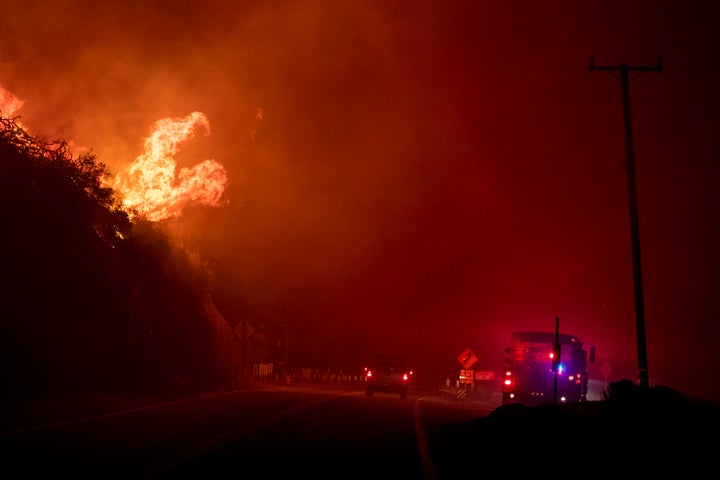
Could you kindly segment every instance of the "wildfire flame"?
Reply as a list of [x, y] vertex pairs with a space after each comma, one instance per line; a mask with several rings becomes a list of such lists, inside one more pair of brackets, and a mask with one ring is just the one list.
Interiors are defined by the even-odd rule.
[[[228, 182], [226, 172], [222, 165], [214, 160], [206, 160], [190, 168], [182, 168], [176, 176], [176, 163], [174, 156], [183, 144], [194, 137], [196, 128], [203, 127], [206, 135], [210, 135], [210, 123], [203, 113], [195, 111], [183, 118], [164, 118], [155, 122], [150, 136], [145, 139], [145, 152], [136, 158], [125, 174], [117, 174], [113, 186], [123, 200], [123, 207], [131, 218], [139, 217], [152, 221], [159, 221], [180, 216], [184, 208], [191, 205], [221, 206], [221, 199]], [[0, 85], [0, 116], [10, 117], [22, 107], [24, 102]], [[262, 114], [260, 109], [258, 113], [261, 119]], [[51, 144], [46, 148], [54, 148]]]
[[23, 105], [25, 103], [9, 91], [5, 89], [1, 84], [0, 86], [0, 116], [9, 117], [13, 116]]
[[126, 175], [119, 174], [116, 178], [115, 187], [124, 199], [122, 204], [131, 216], [139, 216], [151, 221], [159, 221], [180, 216], [184, 207], [191, 205], [221, 206], [222, 195], [227, 185], [227, 175], [224, 167], [214, 160], [206, 160], [190, 168], [182, 168], [176, 177], [175, 173], [176, 167], [174, 156], [183, 144], [195, 136], [196, 127], [204, 127], [207, 136], [210, 132], [210, 126], [205, 114], [196, 111], [183, 118], [165, 118], [155, 122], [151, 135], [145, 139], [145, 152], [137, 158], [128, 170]]

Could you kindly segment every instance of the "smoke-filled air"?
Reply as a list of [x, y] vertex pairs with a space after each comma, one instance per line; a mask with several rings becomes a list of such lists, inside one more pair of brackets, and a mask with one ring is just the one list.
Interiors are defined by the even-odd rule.
[[[440, 385], [460, 374], [459, 355], [469, 348], [478, 358], [473, 368], [499, 375], [512, 332], [561, 330], [596, 349], [589, 377], [601, 382], [638, 378], [640, 343], [646, 342], [649, 381], [720, 402], [718, 377], [720, 326], [719, 194], [717, 61], [717, 13], [699, 2], [554, 2], [448, 1], [132, 1], [128, 2], [5, 0], [0, 5], [0, 115], [5, 123], [4, 172], [3, 247], [12, 268], [15, 300], [34, 304], [31, 315], [44, 316], [63, 298], [53, 287], [66, 281], [84, 289], [62, 315], [86, 314], [97, 322], [77, 342], [68, 370], [100, 357], [119, 370], [123, 367], [109, 352], [124, 351], [122, 361], [138, 371], [148, 364], [147, 381], [173, 377], [178, 383], [247, 381], [253, 362], [275, 372], [356, 372], [375, 353], [398, 353], [410, 359], [421, 382]], [[4, 356], [5, 362], [30, 362], [41, 376], [40, 359], [62, 358], [66, 351], [46, 338], [65, 329], [48, 317], [36, 324], [22, 305], [11, 305], [3, 332], [27, 339], [42, 337], [35, 352]], [[631, 133], [640, 249], [633, 251], [627, 133]], [[630, 72], [630, 116], [624, 109], [619, 66], [659, 66], [663, 69]], [[48, 181], [55, 161], [70, 164], [68, 187]], [[70, 185], [80, 186], [94, 207], [81, 207]], [[617, 70], [589, 70], [590, 56], [596, 65], [617, 66]], [[82, 323], [62, 317], [56, 321], [83, 330]], [[56, 385], [68, 384], [62, 373], [51, 373]], [[71, 245], [83, 246], [91, 265]], [[646, 328], [639, 338], [638, 315]]]

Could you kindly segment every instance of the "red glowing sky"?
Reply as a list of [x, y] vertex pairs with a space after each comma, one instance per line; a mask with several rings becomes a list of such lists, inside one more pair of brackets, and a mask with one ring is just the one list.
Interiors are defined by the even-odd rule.
[[661, 56], [665, 69], [633, 78], [631, 93], [650, 380], [720, 401], [718, 340], [720, 336], [718, 194], [719, 170], [716, 139], [719, 125], [717, 16], [705, 2], [636, 1], [544, 2], [459, 1], [125, 2], [4, 0], [0, 6], [0, 84], [25, 102], [19, 114], [29, 130], [87, 147], [116, 172], [127, 168], [139, 154], [155, 120], [201, 111], [207, 116], [212, 135], [195, 137], [177, 157], [179, 168], [211, 158], [223, 165], [228, 175], [225, 207], [189, 210], [173, 227], [207, 255], [217, 277], [217, 302], [230, 321], [258, 312], [340, 324], [372, 337], [380, 324], [393, 332], [392, 340], [427, 358], [455, 365], [455, 357], [469, 346], [491, 368], [513, 330], [552, 329], [557, 315], [562, 329], [597, 347], [599, 362], [608, 361], [616, 375], [637, 376], [635, 316], [620, 80], [606, 72], [588, 72], [589, 56], [602, 65], [654, 65]]

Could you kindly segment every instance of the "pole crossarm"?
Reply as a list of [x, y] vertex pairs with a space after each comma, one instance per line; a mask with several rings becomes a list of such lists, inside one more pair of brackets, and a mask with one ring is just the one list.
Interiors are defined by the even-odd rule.
[[657, 57], [657, 64], [653, 66], [630, 66], [624, 63], [617, 66], [603, 66], [595, 65], [593, 56], [590, 56], [588, 70], [592, 72], [593, 71], [654, 71], [662, 71], [663, 69], [662, 61], [661, 57]]

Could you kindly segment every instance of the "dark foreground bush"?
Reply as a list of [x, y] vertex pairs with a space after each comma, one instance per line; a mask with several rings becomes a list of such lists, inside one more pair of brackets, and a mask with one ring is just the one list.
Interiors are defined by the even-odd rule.
[[549, 404], [534, 406], [511, 404], [498, 407], [486, 417], [479, 418], [459, 428], [453, 435], [458, 458], [485, 458], [505, 466], [509, 473], [550, 474], [576, 468], [579, 473], [600, 475], [624, 473], [653, 474], [682, 473], [686, 479], [688, 474], [712, 467], [716, 464], [717, 436], [720, 431], [720, 406], [706, 403], [665, 387], [641, 388], [626, 379], [610, 385], [603, 400], [561, 405]]

